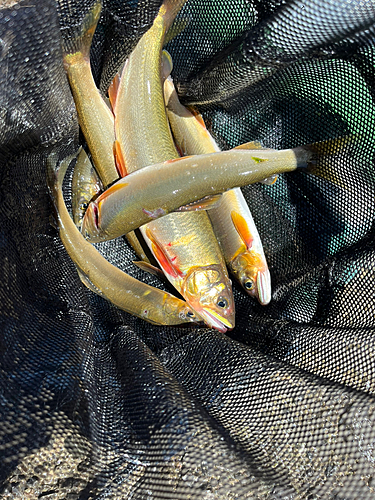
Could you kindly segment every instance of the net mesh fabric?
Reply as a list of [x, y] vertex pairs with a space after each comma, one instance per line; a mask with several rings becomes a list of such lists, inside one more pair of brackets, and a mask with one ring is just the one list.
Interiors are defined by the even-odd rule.
[[[109, 498], [172, 499], [365, 499], [374, 497], [374, 379], [375, 266], [374, 261], [374, 43], [375, 3], [317, 2], [274, 2], [233, 0], [229, 2], [189, 0], [179, 16], [189, 24], [168, 46], [174, 61], [173, 76], [183, 103], [197, 105], [222, 149], [257, 139], [265, 146], [280, 149], [349, 135], [354, 138], [348, 147], [327, 157], [321, 177], [298, 173], [282, 175], [274, 186], [252, 185], [243, 190], [261, 236], [271, 271], [273, 298], [266, 308], [247, 298], [235, 283], [236, 328], [226, 336], [212, 330], [153, 326], [124, 313], [84, 287], [53, 226], [53, 210], [46, 184], [46, 156], [55, 151], [61, 159], [76, 150], [79, 141], [77, 117], [62, 63], [61, 41], [75, 35], [91, 2], [27, 0], [2, 6], [0, 13], [0, 270], [0, 360], [0, 481], [2, 498], [99, 499]], [[106, 2], [95, 37], [91, 56], [96, 82], [103, 90], [157, 13], [161, 1]], [[126, 272], [156, 287], [164, 284], [133, 266], [134, 255], [123, 238], [98, 246], [105, 256]], [[69, 183], [64, 191], [69, 202]]]

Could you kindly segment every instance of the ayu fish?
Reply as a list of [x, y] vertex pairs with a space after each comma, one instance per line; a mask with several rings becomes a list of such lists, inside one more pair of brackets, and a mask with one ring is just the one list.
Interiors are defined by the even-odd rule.
[[[257, 298], [261, 305], [267, 305], [271, 299], [271, 279], [259, 234], [249, 208], [240, 188], [235, 188], [224, 193], [218, 205], [209, 210], [208, 213], [228, 267], [232, 273], [249, 295]], [[174, 138], [178, 147], [183, 155], [189, 155], [219, 152], [220, 149], [206, 127], [201, 115], [192, 112], [180, 103], [171, 76], [164, 83], [164, 91], [167, 113]], [[260, 148], [255, 144], [256, 149]]]
[[259, 150], [235, 148], [231, 150], [208, 154], [182, 157], [146, 167], [132, 173], [114, 184], [89, 205], [83, 220], [82, 232], [90, 241], [97, 242], [113, 239], [133, 230], [150, 221], [164, 216], [183, 207], [194, 209], [194, 205], [189, 205], [208, 196], [213, 196], [237, 187], [241, 187], [258, 182], [272, 175], [294, 171], [300, 169], [313, 174], [319, 167], [319, 157], [326, 151], [331, 152], [330, 143], [335, 145], [336, 141], [326, 141], [326, 142], [284, 150], [263, 149]]
[[[144, 34], [129, 57], [122, 73], [119, 87], [115, 99], [115, 119], [116, 153], [128, 175], [125, 179], [153, 164], [180, 158], [174, 144], [166, 114], [163, 92], [163, 75], [161, 55], [166, 33], [186, 0], [164, 0], [151, 28]], [[206, 324], [223, 332], [234, 327], [234, 303], [231, 287], [224, 260], [206, 212], [195, 212], [172, 214], [162, 220], [152, 222], [140, 228], [145, 240], [167, 278], [203, 320]], [[151, 187], [152, 179], [146, 179], [146, 184]]]
[[62, 184], [67, 168], [74, 156], [67, 157], [55, 171], [56, 155], [52, 153], [47, 160], [48, 183], [50, 191], [57, 213], [60, 238], [68, 254], [76, 266], [81, 279], [88, 288], [111, 302], [119, 308], [129, 313], [153, 324], [164, 325], [174, 325], [201, 321], [194, 313], [185, 302], [168, 293], [148, 285], [133, 278], [108, 262], [83, 236], [71, 218], [66, 207], [62, 191]]
[[97, 1], [83, 20], [81, 35], [77, 38], [64, 42], [64, 65], [69, 81], [77, 111], [79, 123], [92, 156], [95, 168], [105, 188], [120, 177], [116, 167], [113, 150], [115, 138], [113, 114], [97, 88], [92, 75], [89, 56], [92, 39], [101, 11], [101, 2]]

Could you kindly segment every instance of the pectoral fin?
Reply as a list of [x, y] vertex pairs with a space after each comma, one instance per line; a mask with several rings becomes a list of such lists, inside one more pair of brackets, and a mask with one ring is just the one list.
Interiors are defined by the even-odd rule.
[[278, 176], [277, 174], [276, 174], [259, 181], [263, 184], [268, 185], [272, 185], [277, 182]]
[[257, 141], [250, 141], [252, 142], [245, 143], [235, 147], [235, 148], [232, 149], [239, 149], [256, 150], [263, 149], [262, 145]]
[[183, 277], [183, 273], [174, 265], [170, 259], [168, 254], [156, 239], [148, 227], [146, 230], [146, 236], [151, 242], [152, 250], [156, 258], [164, 273], [174, 278]]
[[247, 223], [244, 217], [237, 212], [233, 211], [231, 213], [231, 218], [234, 225], [238, 233], [248, 249], [252, 248], [253, 238]]

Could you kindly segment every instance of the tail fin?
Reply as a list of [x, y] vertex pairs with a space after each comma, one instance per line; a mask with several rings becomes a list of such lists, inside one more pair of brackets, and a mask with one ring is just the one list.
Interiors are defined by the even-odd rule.
[[99, 20], [102, 8], [101, 0], [96, 0], [96, 1], [85, 16], [80, 27], [79, 32], [75, 37], [73, 33], [70, 38], [63, 40], [64, 61], [69, 63], [69, 56], [79, 52], [83, 57], [88, 59], [93, 36], [96, 29], [97, 24]]
[[[334, 164], [333, 157], [342, 155], [347, 151], [349, 151], [349, 147], [359, 143], [359, 134], [352, 134], [352, 135], [341, 137], [303, 146], [295, 149], [296, 155], [299, 160], [303, 160], [298, 165], [299, 169], [308, 173], [319, 177], [334, 183], [340, 187], [345, 188], [345, 183], [341, 181], [337, 169], [334, 168]], [[339, 164], [339, 161], [334, 163]]]

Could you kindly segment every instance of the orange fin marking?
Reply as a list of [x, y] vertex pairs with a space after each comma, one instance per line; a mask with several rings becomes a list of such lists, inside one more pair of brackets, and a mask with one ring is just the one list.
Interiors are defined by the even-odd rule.
[[206, 129], [206, 126], [204, 121], [201, 115], [198, 110], [194, 107], [193, 106], [189, 106], [188, 109], [200, 124]]
[[177, 161], [181, 161], [183, 159], [190, 158], [194, 155], [189, 155], [191, 156], [185, 156], [181, 157], [168, 160], [163, 163], [166, 164], [173, 163]]
[[115, 76], [108, 89], [108, 94], [111, 105], [113, 112], [115, 112], [116, 101], [120, 84], [120, 75], [117, 73]]
[[128, 173], [126, 167], [125, 161], [123, 156], [121, 146], [118, 140], [115, 140], [113, 148], [114, 156], [117, 170], [120, 176], [120, 177], [124, 177], [129, 174]]
[[159, 264], [165, 273], [173, 277], [174, 278], [183, 277], [183, 275], [179, 269], [175, 266], [174, 266], [166, 252], [163, 248], [155, 238], [149, 228], [146, 228], [146, 234], [147, 238], [151, 241], [152, 245], [152, 249], [155, 256]]
[[252, 235], [250, 231], [247, 223], [244, 217], [238, 213], [232, 210], [231, 214], [231, 218], [234, 225], [238, 233], [244, 242], [248, 250], [252, 247], [253, 239]]
[[117, 182], [114, 184], [106, 190], [100, 195], [100, 202], [101, 202], [109, 196], [116, 192], [117, 191], [128, 185], [127, 183], [123, 183]]

